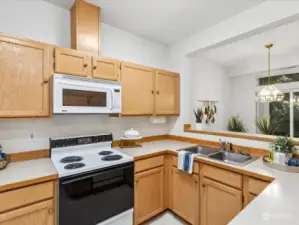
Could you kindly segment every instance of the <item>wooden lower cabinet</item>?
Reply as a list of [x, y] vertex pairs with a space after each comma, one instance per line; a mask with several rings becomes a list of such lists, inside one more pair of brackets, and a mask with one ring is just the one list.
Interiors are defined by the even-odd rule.
[[200, 190], [201, 194], [201, 225], [225, 225], [229, 223], [242, 209], [242, 191], [228, 186], [215, 181], [211, 180], [207, 178], [201, 178], [201, 186]]
[[200, 199], [199, 198], [199, 175], [195, 174], [190, 175], [183, 172], [174, 167], [173, 166], [172, 179], [173, 184], [172, 189], [172, 209], [174, 212], [185, 220], [193, 225], [197, 225], [199, 218], [199, 207], [198, 207]]
[[164, 166], [159, 167], [135, 174], [135, 188], [134, 211], [134, 224], [136, 225], [141, 223], [147, 220], [161, 212], [165, 209], [164, 204]]
[[264, 181], [246, 176], [243, 177], [244, 196], [244, 208], [260, 194], [269, 184], [269, 182]]
[[55, 220], [54, 211], [54, 205], [53, 200], [48, 200], [25, 207], [15, 210], [1, 214], [0, 215], [0, 225], [54, 225], [54, 218]]

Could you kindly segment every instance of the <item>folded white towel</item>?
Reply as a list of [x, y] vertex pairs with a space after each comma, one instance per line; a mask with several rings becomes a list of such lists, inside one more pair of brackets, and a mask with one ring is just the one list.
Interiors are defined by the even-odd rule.
[[195, 154], [189, 152], [183, 151], [179, 151], [178, 154], [178, 169], [183, 171], [189, 174], [192, 174], [193, 172], [193, 165]]

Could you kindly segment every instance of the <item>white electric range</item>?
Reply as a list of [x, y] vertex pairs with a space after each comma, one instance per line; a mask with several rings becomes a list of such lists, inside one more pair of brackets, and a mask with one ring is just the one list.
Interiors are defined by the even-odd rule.
[[50, 139], [51, 151], [51, 159], [59, 175], [59, 225], [67, 225], [71, 224], [82, 225], [88, 225], [105, 224], [125, 214], [132, 216], [134, 201], [134, 165], [133, 158], [111, 147], [112, 141], [112, 134], [103, 134], [99, 135], [68, 138]]
[[[94, 170], [133, 161], [133, 158], [115, 149], [111, 148], [111, 141], [77, 145], [67, 146], [67, 141], [64, 142], [65, 139], [52, 139], [51, 141], [55, 141], [62, 144], [60, 146], [66, 145], [66, 147], [57, 147], [51, 148], [51, 159], [58, 173], [60, 178], [76, 174]], [[82, 141], [85, 138], [87, 143], [90, 137], [85, 137], [80, 137]], [[67, 138], [68, 141], [71, 138]]]

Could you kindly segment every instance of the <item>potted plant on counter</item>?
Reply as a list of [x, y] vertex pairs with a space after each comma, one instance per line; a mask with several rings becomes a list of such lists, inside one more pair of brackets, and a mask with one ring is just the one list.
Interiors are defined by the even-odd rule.
[[274, 117], [265, 116], [261, 119], [256, 119], [256, 126], [260, 133], [268, 135], [274, 135], [275, 133], [279, 128], [281, 121], [282, 120]]
[[247, 132], [247, 128], [245, 126], [243, 122], [239, 117], [240, 116], [233, 116], [229, 119], [227, 127], [228, 131], [237, 132]]
[[195, 116], [196, 122], [196, 130], [202, 130], [204, 129], [203, 122], [202, 124], [203, 120], [204, 114], [202, 110], [203, 109], [198, 108], [197, 110], [193, 110]]
[[295, 143], [291, 138], [287, 137], [278, 137], [274, 142], [270, 144], [270, 148], [274, 154], [274, 163], [283, 164], [285, 164], [291, 157], [292, 159], [292, 155], [295, 150]]

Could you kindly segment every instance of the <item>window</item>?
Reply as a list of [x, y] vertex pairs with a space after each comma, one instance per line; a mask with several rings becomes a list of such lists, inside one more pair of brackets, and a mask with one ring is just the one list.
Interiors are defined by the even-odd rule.
[[[280, 102], [262, 103], [257, 103], [257, 119], [260, 120], [265, 116], [270, 117], [270, 123], [273, 124], [278, 123], [277, 130], [271, 135], [284, 136], [295, 137], [299, 137], [299, 90], [284, 91], [284, 100]], [[262, 133], [261, 132], [257, 130], [258, 133]]]
[[294, 98], [293, 105], [293, 125], [294, 133], [293, 131], [294, 135], [292, 136], [297, 137], [299, 137], [299, 92], [294, 92], [293, 95], [293, 100]]
[[[284, 75], [271, 76], [271, 80], [270, 83], [275, 85], [278, 88], [284, 93], [284, 100], [280, 102], [264, 103], [257, 103], [256, 114], [257, 119], [260, 120], [265, 116], [270, 117], [270, 123], [274, 125], [277, 120], [279, 125], [273, 135], [295, 137], [299, 137], [299, 88], [299, 73], [294, 73], [292, 74], [282, 74]], [[268, 77], [262, 77], [257, 80], [259, 86], [263, 86], [268, 84]], [[261, 133], [258, 129], [257, 133]]]
[[[271, 76], [271, 79], [270, 83], [272, 84], [285, 83], [295, 82], [299, 82], [299, 73], [295, 73], [293, 74], [288, 74], [275, 76]], [[263, 77], [258, 79], [258, 82], [260, 86], [269, 84], [268, 83], [268, 77]]]

